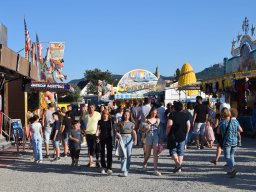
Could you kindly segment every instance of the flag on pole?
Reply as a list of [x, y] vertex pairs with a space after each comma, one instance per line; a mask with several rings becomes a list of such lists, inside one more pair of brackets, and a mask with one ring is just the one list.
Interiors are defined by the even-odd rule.
[[30, 41], [29, 31], [28, 33], [26, 22], [24, 17], [24, 21], [25, 35], [25, 58], [28, 59], [28, 55], [30, 50], [31, 39]]
[[42, 64], [43, 59], [42, 58], [42, 50], [43, 48], [41, 42], [39, 41], [38, 34], [36, 34], [37, 49], [37, 56], [39, 57], [37, 57]]

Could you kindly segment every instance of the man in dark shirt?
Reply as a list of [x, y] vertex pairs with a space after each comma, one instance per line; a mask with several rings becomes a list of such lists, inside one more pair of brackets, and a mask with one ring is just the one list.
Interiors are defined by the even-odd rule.
[[202, 98], [201, 96], [197, 96], [196, 98], [196, 102], [197, 104], [194, 109], [193, 124], [193, 133], [194, 133], [197, 146], [197, 149], [200, 149], [199, 142], [199, 136], [201, 136], [201, 149], [205, 148], [203, 147], [205, 142], [204, 136], [205, 130], [205, 125], [206, 121], [208, 118], [208, 109], [207, 105], [203, 104], [202, 102]]
[[54, 120], [53, 128], [52, 129], [51, 138], [53, 142], [53, 146], [56, 154], [56, 156], [54, 160], [56, 161], [60, 160], [60, 150], [59, 146], [60, 134], [60, 128], [61, 124], [59, 120], [59, 116], [60, 116], [58, 112], [54, 112], [52, 115]]
[[175, 111], [169, 115], [169, 118], [167, 124], [167, 128], [166, 132], [168, 145], [167, 145], [170, 151], [170, 154], [175, 162], [175, 167], [173, 171], [175, 173], [181, 170], [181, 168], [183, 160], [185, 145], [186, 136], [190, 129], [190, 122], [189, 117], [186, 113], [182, 112], [183, 106], [181, 102], [175, 102], [174, 107]]

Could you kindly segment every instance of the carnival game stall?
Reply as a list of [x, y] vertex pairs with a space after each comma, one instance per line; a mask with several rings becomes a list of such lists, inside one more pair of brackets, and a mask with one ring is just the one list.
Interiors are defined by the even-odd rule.
[[224, 58], [224, 68], [223, 75], [208, 79], [204, 80], [202, 83], [201, 89], [207, 94], [217, 98], [224, 97], [226, 102], [230, 103], [232, 107], [237, 108], [239, 113], [238, 119], [245, 132], [255, 132], [255, 123], [252, 116], [252, 111], [255, 110], [256, 94], [256, 41], [253, 39], [255, 35], [255, 28], [253, 25], [249, 29], [249, 21], [246, 17], [242, 26], [244, 34], [242, 35], [238, 32], [237, 38], [232, 41], [231, 53], [232, 57], [228, 59], [229, 58]]
[[38, 103], [37, 103], [35, 98], [31, 98], [31, 102], [29, 102], [29, 108], [31, 109], [35, 109], [37, 108], [43, 110], [41, 109], [46, 109], [48, 104], [51, 103], [55, 104], [55, 106], [57, 106], [57, 102], [58, 94], [62, 94], [71, 93], [75, 90], [67, 83], [56, 83], [38, 82], [30, 82], [32, 83], [28, 85], [27, 90], [30, 93], [39, 93], [39, 98]]

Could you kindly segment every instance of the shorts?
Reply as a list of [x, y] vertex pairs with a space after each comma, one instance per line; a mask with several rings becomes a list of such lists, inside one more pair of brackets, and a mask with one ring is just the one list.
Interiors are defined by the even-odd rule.
[[183, 142], [175, 142], [175, 145], [170, 148], [169, 152], [171, 156], [175, 154], [177, 154], [179, 156], [184, 156], [185, 145], [185, 141], [181, 141]]
[[147, 132], [146, 135], [146, 145], [150, 145], [151, 146], [155, 144], [158, 144], [159, 140], [159, 133], [157, 129], [152, 132]]
[[53, 141], [53, 146], [54, 148], [58, 148], [59, 146], [59, 141]]
[[204, 135], [205, 131], [205, 123], [195, 123], [195, 124], [193, 128], [193, 133], [196, 135]]
[[50, 142], [50, 137], [52, 129], [50, 128], [45, 128], [44, 133], [44, 138], [45, 144], [49, 144]]
[[62, 141], [64, 142], [68, 142], [69, 138], [69, 134], [67, 132], [63, 132], [62, 135]]

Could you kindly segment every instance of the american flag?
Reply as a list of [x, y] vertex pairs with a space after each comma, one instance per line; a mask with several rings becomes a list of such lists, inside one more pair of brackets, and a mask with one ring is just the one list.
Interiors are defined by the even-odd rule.
[[26, 52], [30, 51], [30, 46], [31, 42], [28, 30], [27, 31], [27, 27], [25, 19], [24, 18], [24, 22], [25, 34], [25, 50]]
[[39, 42], [39, 39], [37, 33], [36, 35], [37, 48], [37, 52], [38, 56], [40, 62], [42, 62], [42, 50], [43, 48], [41, 42]]

